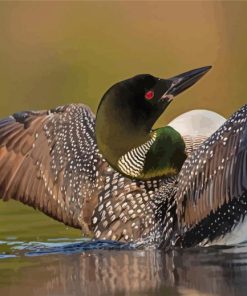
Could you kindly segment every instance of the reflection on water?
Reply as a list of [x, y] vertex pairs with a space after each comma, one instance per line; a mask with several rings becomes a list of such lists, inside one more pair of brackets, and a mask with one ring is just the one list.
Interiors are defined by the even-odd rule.
[[[5, 251], [0, 260], [0, 295], [50, 295], [191, 295], [232, 295], [246, 295], [247, 261], [247, 245], [230, 248], [211, 248], [183, 250], [177, 250], [167, 253], [155, 250], [138, 250], [128, 249], [123, 244], [81, 242], [70, 242], [30, 243], [26, 244], [13, 243], [10, 247], [9, 243], [1, 242], [1, 246], [5, 245]], [[6, 244], [10, 249], [6, 249]], [[106, 250], [99, 248], [108, 248]]]

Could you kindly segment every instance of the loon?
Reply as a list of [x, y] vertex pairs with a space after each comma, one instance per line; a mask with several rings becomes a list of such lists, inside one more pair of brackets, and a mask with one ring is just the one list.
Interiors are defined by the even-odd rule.
[[177, 95], [193, 85], [210, 70], [211, 65], [186, 72], [168, 79], [161, 79], [148, 74], [138, 75], [115, 84], [104, 94], [98, 107], [96, 117], [88, 107], [82, 104], [71, 104], [44, 111], [25, 111], [14, 114], [0, 121], [0, 196], [4, 201], [14, 199], [30, 206], [67, 225], [81, 229], [84, 235], [99, 240], [114, 240], [162, 248], [204, 246], [212, 244], [228, 244], [240, 242], [247, 238], [245, 217], [247, 212], [247, 124], [247, 105], [243, 107], [227, 120], [214, 112], [198, 110], [188, 112], [180, 116], [164, 127], [153, 129], [153, 125]]

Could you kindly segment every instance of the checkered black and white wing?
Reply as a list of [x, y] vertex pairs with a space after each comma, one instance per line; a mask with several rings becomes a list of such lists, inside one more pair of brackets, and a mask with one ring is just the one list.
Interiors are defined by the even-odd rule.
[[193, 233], [194, 238], [190, 237], [195, 243], [206, 238], [210, 240], [223, 235], [230, 231], [243, 219], [247, 212], [247, 122], [247, 104], [228, 119], [225, 124], [208, 139], [195, 151], [189, 156], [183, 166], [178, 178], [178, 191], [176, 195], [178, 220], [183, 233]]

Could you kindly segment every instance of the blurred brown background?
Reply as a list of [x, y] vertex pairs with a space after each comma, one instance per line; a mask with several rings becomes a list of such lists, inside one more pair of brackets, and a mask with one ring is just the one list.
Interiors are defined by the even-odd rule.
[[213, 70], [201, 82], [178, 99], [169, 110], [168, 119], [191, 108], [208, 108], [222, 113], [227, 116], [246, 102], [247, 46], [246, 36], [247, 32], [246, 20], [247, 14], [247, 3], [241, 2], [99, 2], [0, 2], [0, 9], [0, 99], [0, 117], [17, 110], [46, 108], [71, 102], [83, 102], [89, 105], [95, 110], [102, 95], [108, 87], [117, 81], [139, 73], [149, 73], [162, 77], [167, 77], [199, 66], [214, 65]]
[[[148, 73], [162, 77], [168, 77], [200, 66], [213, 65], [213, 69], [194, 87], [179, 97], [171, 106], [165, 116], [160, 119], [158, 124], [163, 125], [177, 115], [190, 109], [203, 108], [214, 110], [227, 117], [246, 102], [247, 96], [247, 28], [246, 24], [247, 12], [247, 2], [138, 2], [100, 2], [0, 2], [0, 117], [25, 109], [44, 109], [72, 102], [83, 102], [95, 110], [103, 93], [115, 82], [139, 73]], [[15, 212], [11, 206], [0, 203], [0, 211], [5, 213], [5, 224], [11, 225], [11, 214]], [[25, 218], [29, 211], [18, 206], [18, 210], [25, 211]]]

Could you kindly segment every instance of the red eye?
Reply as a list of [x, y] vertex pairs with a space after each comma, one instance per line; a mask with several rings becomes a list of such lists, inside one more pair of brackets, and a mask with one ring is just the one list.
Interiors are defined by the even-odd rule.
[[147, 100], [151, 100], [154, 96], [154, 92], [151, 90], [150, 90], [145, 93], [145, 97]]

